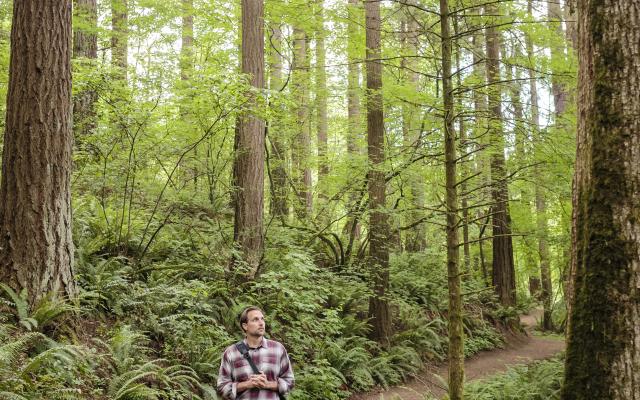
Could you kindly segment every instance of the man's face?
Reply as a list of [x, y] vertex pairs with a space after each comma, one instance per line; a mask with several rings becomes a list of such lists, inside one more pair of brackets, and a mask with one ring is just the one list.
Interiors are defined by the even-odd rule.
[[244, 328], [248, 336], [259, 337], [264, 335], [265, 331], [265, 320], [263, 315], [261, 311], [255, 310], [251, 310], [247, 315], [247, 322], [243, 324], [243, 328]]

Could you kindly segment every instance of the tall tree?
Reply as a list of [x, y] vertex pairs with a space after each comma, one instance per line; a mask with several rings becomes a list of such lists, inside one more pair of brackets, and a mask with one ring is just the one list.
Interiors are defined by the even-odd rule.
[[[347, 153], [351, 159], [360, 154], [362, 150], [358, 147], [358, 139], [364, 136], [362, 132], [362, 125], [360, 107], [360, 81], [361, 71], [360, 64], [362, 57], [360, 54], [360, 45], [359, 41], [362, 16], [359, 4], [359, 0], [348, 0], [347, 52], [348, 64], [347, 89], [347, 111], [348, 115], [347, 146]], [[360, 236], [360, 226], [355, 215], [351, 215], [348, 219], [344, 229], [349, 233], [350, 241], [354, 240]], [[354, 208], [357, 197], [352, 190], [349, 197], [349, 207]]]
[[368, 185], [370, 214], [369, 227], [369, 251], [371, 267], [371, 275], [373, 279], [373, 293], [370, 298], [369, 305], [369, 315], [372, 325], [372, 338], [388, 347], [391, 334], [391, 321], [389, 306], [386, 294], [389, 286], [389, 259], [388, 236], [389, 232], [388, 217], [385, 209], [386, 203], [386, 184], [384, 166], [385, 158], [383, 104], [382, 91], [382, 64], [380, 60], [381, 48], [381, 31], [380, 2], [376, 0], [365, 0], [366, 47], [367, 117], [368, 155], [370, 166], [368, 173]]
[[318, 158], [318, 177], [319, 197], [324, 197], [327, 176], [329, 171], [327, 156], [328, 137], [327, 96], [326, 54], [325, 45], [325, 39], [326, 31], [324, 25], [324, 0], [316, 0], [316, 16], [317, 20], [315, 33], [316, 37], [316, 44], [315, 48], [316, 60], [316, 111]]
[[446, 196], [447, 266], [448, 274], [449, 308], [449, 396], [450, 400], [463, 400], [464, 370], [463, 335], [461, 285], [459, 266], [458, 209], [456, 159], [456, 134], [454, 129], [455, 111], [451, 68], [452, 60], [452, 40], [450, 30], [450, 18], [448, 0], [440, 0], [441, 43], [442, 63], [442, 80], [444, 116]]
[[565, 400], [600, 399], [622, 400], [637, 399], [640, 393], [640, 267], [640, 120], [640, 69], [637, 64], [640, 51], [640, 15], [637, 1], [608, 3], [586, 0], [578, 3], [579, 107], [575, 194], [577, 198], [576, 263], [573, 304], [570, 317], [571, 325], [567, 342], [565, 382], [561, 397]]
[[234, 230], [234, 241], [243, 255], [243, 259], [248, 265], [250, 278], [256, 276], [263, 254], [263, 238], [264, 166], [264, 122], [258, 114], [259, 97], [264, 85], [264, 6], [262, 0], [242, 0], [242, 72], [247, 75], [252, 89], [246, 92], [248, 109], [238, 119], [239, 126], [236, 130], [234, 168], [233, 167], [235, 189], [234, 202], [235, 207]]
[[[543, 315], [542, 327], [546, 330], [552, 329], [551, 307], [552, 293], [552, 286], [550, 268], [550, 255], [548, 243], [548, 224], [546, 212], [546, 199], [543, 184], [542, 186], [543, 172], [537, 162], [534, 168], [535, 184], [534, 182], [537, 233], [538, 243], [538, 249], [540, 264], [540, 277], [536, 282], [542, 282], [542, 289], [539, 294], [542, 301], [544, 310]], [[535, 73], [535, 65], [529, 69], [529, 86], [531, 110], [530, 117], [530, 124], [532, 132], [531, 138], [537, 143], [540, 139], [540, 127], [537, 83]], [[526, 34], [525, 39], [527, 51], [527, 58], [533, 63], [535, 59], [533, 41], [530, 34]], [[529, 16], [533, 17], [533, 0], [528, 0], [527, 9]], [[531, 289], [537, 289], [534, 287], [530, 284]], [[538, 294], [532, 290], [532, 294]]]
[[127, 80], [128, 54], [128, 39], [129, 35], [128, 18], [128, 0], [111, 0], [111, 21], [112, 25], [111, 42], [112, 64], [117, 70], [118, 79]]
[[[417, 64], [419, 49], [418, 35], [419, 31], [418, 23], [413, 12], [413, 8], [406, 7], [406, 13], [403, 23], [402, 41], [408, 56], [402, 59], [401, 63], [410, 90], [419, 91], [419, 68]], [[420, 145], [420, 108], [408, 101], [402, 104], [402, 122], [403, 144], [406, 149], [418, 149]], [[409, 213], [411, 223], [423, 218], [425, 193], [424, 186], [424, 178], [418, 169], [408, 170], [409, 198], [413, 212]], [[408, 232], [406, 243], [406, 250], [414, 252], [424, 251], [427, 245], [426, 240], [425, 224], [419, 223]]]
[[75, 294], [71, 216], [72, 129], [71, 124], [71, 49], [72, 29], [71, 0], [24, 0], [14, 2], [11, 38], [9, 81], [0, 191], [0, 280], [18, 291], [26, 289], [32, 305], [49, 292], [57, 292], [70, 296]]
[[[286, 218], [289, 212], [287, 199], [288, 193], [287, 187], [288, 187], [286, 163], [286, 148], [282, 136], [282, 126], [274, 117], [269, 123], [269, 134], [268, 136], [270, 144], [270, 163], [272, 182], [270, 208], [272, 215], [279, 217]], [[283, 36], [281, 27], [279, 22], [270, 23], [271, 29], [269, 58], [270, 70], [269, 88], [272, 95], [283, 89], [283, 57], [282, 53], [283, 49]]]
[[[560, 2], [556, 0], [547, 1], [548, 8], [547, 6], [548, 18], [552, 27], [551, 28], [558, 34], [553, 37], [561, 40], [556, 44], [551, 44], [551, 57], [553, 63], [562, 63], [565, 58], [565, 51], [564, 32], [562, 26], [562, 12]], [[563, 84], [557, 76], [552, 75], [552, 90], [554, 101], [554, 109], [557, 117], [563, 114], [566, 108], [567, 98], [567, 91]]]
[[[515, 275], [509, 206], [509, 200], [504, 151], [504, 135], [502, 123], [502, 111], [500, 81], [500, 60], [499, 55], [501, 36], [496, 27], [497, 21], [490, 21], [486, 29], [486, 63], [488, 90], [490, 148], [491, 156], [490, 166], [491, 170], [492, 195], [493, 247], [493, 268], [492, 281], [501, 304], [506, 305], [515, 305], [516, 298]], [[495, 3], [490, 3], [485, 6], [485, 13], [490, 16], [498, 15], [499, 10]]]
[[312, 179], [310, 164], [310, 150], [311, 146], [310, 129], [309, 94], [309, 61], [307, 45], [308, 41], [306, 32], [299, 27], [294, 27], [293, 33], [294, 37], [294, 52], [293, 83], [296, 100], [296, 106], [297, 122], [299, 130], [295, 137], [292, 152], [292, 172], [298, 199], [296, 209], [299, 217], [304, 217], [311, 213], [313, 195], [311, 187]]
[[[97, 58], [97, 7], [96, 0], [75, 0], [74, 5], [74, 12], [84, 23], [79, 28], [75, 28], [73, 32], [73, 58], [86, 60], [93, 64]], [[90, 88], [86, 88], [77, 93], [74, 97], [73, 102], [73, 127], [76, 144], [81, 146], [84, 137], [90, 134], [95, 128], [96, 123], [95, 106], [97, 99], [97, 95], [96, 91]]]

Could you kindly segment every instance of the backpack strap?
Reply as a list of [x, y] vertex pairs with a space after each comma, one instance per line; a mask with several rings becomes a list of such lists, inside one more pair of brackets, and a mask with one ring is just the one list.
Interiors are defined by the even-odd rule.
[[249, 350], [246, 344], [242, 341], [235, 344], [236, 348], [241, 354], [248, 362], [252, 369], [255, 375], [256, 374], [260, 374], [260, 372], [253, 361], [249, 353]]

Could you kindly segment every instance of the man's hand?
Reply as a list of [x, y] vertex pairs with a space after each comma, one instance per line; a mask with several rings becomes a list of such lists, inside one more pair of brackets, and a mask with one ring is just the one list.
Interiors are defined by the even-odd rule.
[[268, 383], [266, 377], [263, 372], [262, 374], [256, 374], [250, 375], [248, 380], [241, 382], [237, 384], [237, 391], [240, 392], [248, 389], [257, 388], [265, 388], [264, 385]]
[[262, 378], [260, 382], [261, 382], [259, 388], [268, 390], [277, 391], [278, 391], [278, 386], [277, 381], [269, 381], [263, 371], [260, 375], [256, 375]]

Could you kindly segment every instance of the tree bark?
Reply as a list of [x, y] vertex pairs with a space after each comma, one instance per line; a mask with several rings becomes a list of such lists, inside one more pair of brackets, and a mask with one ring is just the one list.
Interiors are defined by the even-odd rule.
[[459, 264], [458, 211], [456, 164], [456, 136], [454, 128], [454, 121], [455, 115], [453, 89], [451, 73], [452, 45], [450, 30], [448, 0], [440, 0], [441, 41], [442, 61], [442, 81], [444, 113], [446, 195], [447, 257], [449, 303], [449, 352], [449, 400], [463, 400], [464, 375], [463, 330], [461, 288]]
[[264, 123], [257, 114], [258, 100], [264, 86], [264, 8], [262, 0], [242, 0], [242, 72], [248, 76], [252, 89], [246, 95], [248, 99], [248, 110], [238, 118], [239, 127], [236, 131], [236, 152], [234, 162], [235, 201], [234, 240], [249, 268], [248, 275], [252, 279], [257, 272], [263, 255], [263, 239], [264, 157]]
[[[491, 167], [493, 227], [493, 265], [492, 282], [501, 304], [508, 306], [515, 305], [516, 299], [515, 274], [513, 258], [513, 249], [511, 233], [511, 220], [509, 210], [509, 201], [504, 152], [504, 142], [502, 120], [499, 60], [500, 36], [495, 26], [495, 21], [490, 21], [486, 29], [487, 79], [488, 83], [489, 127], [489, 132], [491, 144]], [[487, 4], [486, 9], [486, 15], [498, 15], [498, 9], [497, 4]]]
[[579, 83], [578, 141], [575, 185], [577, 201], [575, 251], [574, 297], [570, 316], [571, 326], [567, 342], [565, 382], [561, 397], [565, 400], [600, 399], [621, 400], [640, 400], [640, 214], [640, 81], [640, 15], [637, 1], [606, 2], [586, 0], [578, 3]]
[[[90, 30], [78, 28], [73, 30], [73, 59], [83, 59], [94, 65], [97, 58], [97, 35], [95, 29], [97, 29], [97, 7], [96, 0], [75, 0], [74, 7], [74, 11], [77, 17], [82, 19], [84, 23], [90, 26]], [[97, 101], [97, 94], [95, 90], [88, 88], [77, 93], [73, 99], [73, 127], [76, 145], [80, 148], [84, 147], [82, 144], [85, 137], [89, 135], [95, 130], [96, 124], [95, 102]]]
[[30, 305], [34, 304], [48, 292], [54, 292], [69, 296], [76, 295], [73, 268], [74, 246], [72, 240], [71, 209], [71, 180], [73, 136], [71, 122], [71, 75], [72, 7], [71, 0], [22, 0], [14, 2], [11, 40], [9, 81], [0, 191], [0, 280], [18, 291], [26, 288]]
[[381, 30], [380, 5], [379, 1], [365, 1], [365, 7], [367, 60], [366, 65], [367, 89], [367, 116], [368, 156], [370, 164], [368, 175], [369, 204], [370, 210], [369, 235], [370, 240], [369, 251], [373, 284], [373, 294], [370, 298], [369, 307], [369, 315], [372, 326], [371, 337], [388, 348], [391, 335], [391, 319], [388, 301], [386, 295], [389, 284], [389, 261], [388, 236], [389, 232], [388, 215], [384, 209], [386, 204], [386, 185], [384, 169], [385, 156], [384, 139], [384, 128], [382, 86], [382, 65], [380, 60], [381, 48]]

